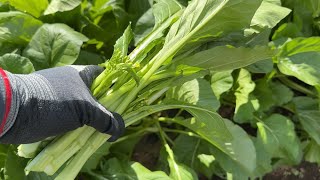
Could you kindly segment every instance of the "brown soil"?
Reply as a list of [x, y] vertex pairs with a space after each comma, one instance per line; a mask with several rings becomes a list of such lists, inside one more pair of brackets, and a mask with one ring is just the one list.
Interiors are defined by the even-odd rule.
[[293, 167], [285, 167], [279, 168], [276, 170], [266, 175], [263, 179], [264, 180], [320, 180], [320, 169], [318, 165], [314, 163], [302, 162], [299, 166]]
[[161, 145], [161, 143], [158, 136], [155, 134], [150, 134], [145, 136], [136, 144], [132, 158], [133, 161], [139, 162], [149, 169], [151, 170], [155, 170], [156, 164], [159, 156]]

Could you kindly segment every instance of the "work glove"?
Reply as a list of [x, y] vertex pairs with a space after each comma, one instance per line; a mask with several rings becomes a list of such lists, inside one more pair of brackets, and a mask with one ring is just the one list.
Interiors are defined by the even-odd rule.
[[87, 125], [92, 127], [103, 133], [113, 135], [108, 141], [115, 141], [123, 132], [125, 127], [123, 120], [119, 114], [110, 112], [101, 105], [97, 101], [91, 94], [90, 87], [95, 77], [102, 72], [103, 68], [96, 66], [66, 66], [37, 71], [27, 75], [14, 74], [0, 69], [0, 122], [0, 143], [21, 144], [36, 142], [52, 136], [56, 136], [78, 128]]

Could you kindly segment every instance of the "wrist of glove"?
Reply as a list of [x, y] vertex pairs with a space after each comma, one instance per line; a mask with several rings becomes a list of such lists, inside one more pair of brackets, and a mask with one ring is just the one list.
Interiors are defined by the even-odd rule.
[[[8, 106], [8, 99], [2, 100], [0, 104], [0, 114], [4, 114], [0, 129], [0, 142], [4, 143], [19, 144], [30, 143], [42, 140], [48, 137], [59, 135], [86, 125], [90, 126], [103, 133], [113, 135], [108, 141], [114, 141], [124, 132], [124, 124], [123, 120], [119, 114], [110, 112], [101, 105], [97, 101], [92, 95], [89, 89], [94, 79], [103, 69], [97, 66], [66, 66], [38, 71], [27, 75], [18, 75], [5, 72], [10, 84], [11, 92], [7, 91], [3, 88], [1, 97], [7, 97], [11, 94], [10, 104]], [[6, 88], [6, 81], [4, 77], [1, 86]]]

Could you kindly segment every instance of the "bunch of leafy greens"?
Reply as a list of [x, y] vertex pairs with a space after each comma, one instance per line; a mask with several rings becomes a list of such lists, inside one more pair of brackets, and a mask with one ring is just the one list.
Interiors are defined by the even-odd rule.
[[[319, 6], [316, 0], [295, 1], [285, 0], [281, 4], [280, 0], [194, 0], [190, 1], [162, 0], [94, 0], [79, 1], [51, 0], [30, 1], [14, 0], [0, 0], [0, 67], [15, 73], [29, 73], [40, 69], [73, 64], [99, 64], [106, 69], [94, 82], [91, 89], [95, 97], [108, 109], [120, 113], [124, 117], [127, 128], [126, 134], [115, 143], [105, 143], [109, 136], [98, 132], [86, 126], [64, 135], [28, 145], [20, 145], [17, 153], [15, 146], [0, 146], [2, 174], [4, 179], [73, 179], [80, 173], [89, 179], [176, 179], [180, 180], [197, 179], [200, 174], [210, 179], [213, 175], [231, 179], [242, 179], [260, 177], [280, 166], [299, 164], [302, 159], [312, 162], [320, 163], [319, 111], [320, 73], [320, 37], [315, 37], [319, 32]], [[134, 150], [141, 145], [140, 140], [148, 134], [157, 134], [162, 148], [157, 152], [157, 165], [150, 170], [140, 163], [132, 161]]]

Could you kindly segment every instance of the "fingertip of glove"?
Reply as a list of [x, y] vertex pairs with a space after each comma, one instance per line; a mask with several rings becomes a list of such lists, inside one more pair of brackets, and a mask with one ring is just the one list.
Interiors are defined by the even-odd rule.
[[117, 113], [113, 112], [112, 113], [113, 117], [111, 118], [111, 122], [112, 124], [110, 128], [104, 133], [113, 135], [108, 139], [108, 142], [113, 142], [117, 140], [120, 136], [124, 134], [125, 128], [125, 124], [123, 119], [121, 115]]
[[97, 65], [89, 65], [85, 66], [80, 72], [79, 70], [79, 74], [82, 79], [88, 87], [90, 87], [96, 77], [98, 77], [103, 71], [105, 69]]

